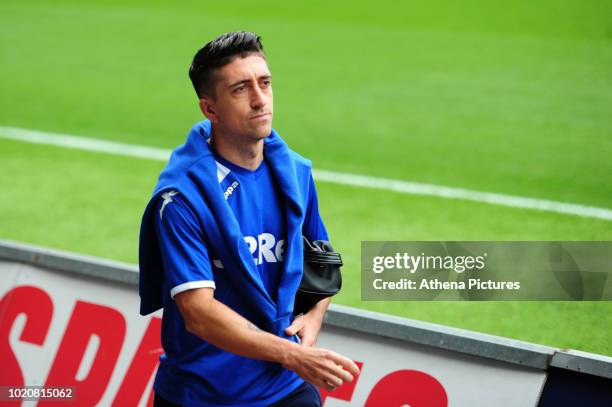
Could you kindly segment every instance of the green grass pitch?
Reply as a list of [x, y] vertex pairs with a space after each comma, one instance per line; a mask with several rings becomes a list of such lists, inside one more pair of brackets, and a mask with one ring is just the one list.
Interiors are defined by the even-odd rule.
[[[194, 51], [222, 31], [253, 30], [262, 35], [274, 78], [275, 127], [296, 151], [312, 159], [317, 168], [612, 208], [612, 6], [607, 2], [555, 1], [509, 3], [434, 1], [423, 5], [410, 2], [299, 2], [288, 8], [286, 2], [191, 2], [69, 1], [3, 1], [0, 5], [0, 124], [168, 148], [181, 144], [189, 127], [201, 118], [186, 72]], [[345, 257], [345, 288], [334, 302], [550, 345], [612, 355], [612, 302], [437, 302], [364, 302], [360, 301], [359, 252], [361, 240], [612, 240], [612, 221], [342, 186], [319, 182], [320, 206], [335, 246]], [[163, 163], [0, 140], [0, 239], [11, 239], [131, 262], [137, 261], [137, 236], [140, 216]]]

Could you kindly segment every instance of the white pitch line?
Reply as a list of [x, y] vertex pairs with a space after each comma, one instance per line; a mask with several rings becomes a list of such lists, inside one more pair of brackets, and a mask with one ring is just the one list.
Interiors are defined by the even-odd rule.
[[63, 134], [55, 133], [49, 133], [40, 131], [10, 127], [0, 127], [0, 138], [8, 139], [38, 144], [50, 145], [73, 149], [106, 153], [125, 156], [156, 160], [167, 161], [172, 151], [158, 148], [129, 144]]
[[[314, 177], [319, 181], [359, 187], [385, 190], [408, 194], [431, 196], [449, 199], [467, 200], [516, 208], [530, 209], [584, 217], [612, 220], [612, 209], [584, 205], [479, 191], [414, 182], [382, 178], [323, 170], [313, 170]], [[164, 161], [168, 160], [171, 150], [163, 149], [76, 136], [10, 127], [0, 127], [0, 138], [15, 140], [25, 142], [58, 146], [67, 148], [125, 156]]]
[[319, 170], [313, 170], [314, 176], [318, 180], [340, 184], [392, 191], [409, 194], [432, 196], [450, 199], [468, 200], [517, 208], [531, 209], [608, 220], [612, 220], [612, 210], [604, 208], [547, 200], [477, 191], [459, 188], [441, 186], [429, 184], [381, 178]]

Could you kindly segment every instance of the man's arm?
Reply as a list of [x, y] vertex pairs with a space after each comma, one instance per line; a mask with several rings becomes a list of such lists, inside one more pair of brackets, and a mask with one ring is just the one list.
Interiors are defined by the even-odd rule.
[[222, 349], [245, 357], [279, 363], [286, 368], [295, 372], [305, 380], [328, 390], [333, 390], [346, 381], [352, 381], [353, 377], [359, 373], [359, 369], [356, 364], [349, 359], [330, 350], [303, 346], [261, 330], [246, 319], [213, 297], [214, 290], [210, 288], [201, 288], [181, 292], [175, 296], [178, 307], [185, 321], [186, 329], [193, 334]]
[[[284, 332], [288, 335], [293, 335], [297, 334], [301, 340], [301, 344], [305, 346], [315, 346], [321, 329], [324, 316], [331, 302], [331, 297], [319, 301], [306, 314], [298, 316]], [[319, 240], [329, 240], [328, 234], [319, 212], [317, 190], [311, 173], [309, 180], [307, 208], [302, 232], [310, 241]]]

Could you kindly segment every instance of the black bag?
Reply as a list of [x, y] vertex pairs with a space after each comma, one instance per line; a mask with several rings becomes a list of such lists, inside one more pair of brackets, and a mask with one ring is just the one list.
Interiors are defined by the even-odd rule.
[[331, 244], [327, 241], [320, 240], [309, 242], [307, 238], [303, 236], [304, 252], [304, 264], [303, 277], [295, 298], [294, 315], [308, 312], [316, 303], [325, 298], [335, 295], [340, 291], [342, 283], [340, 268], [343, 264], [340, 254], [333, 251]]

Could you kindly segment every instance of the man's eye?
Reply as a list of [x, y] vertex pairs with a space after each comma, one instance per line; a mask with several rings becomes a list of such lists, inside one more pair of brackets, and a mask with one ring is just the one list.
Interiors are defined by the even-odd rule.
[[238, 93], [242, 93], [246, 88], [245, 86], [240, 86], [236, 88], [235, 87], [234, 92]]
[[262, 82], [265, 87], [267, 87], [271, 85], [271, 80], [265, 80], [263, 81]]

